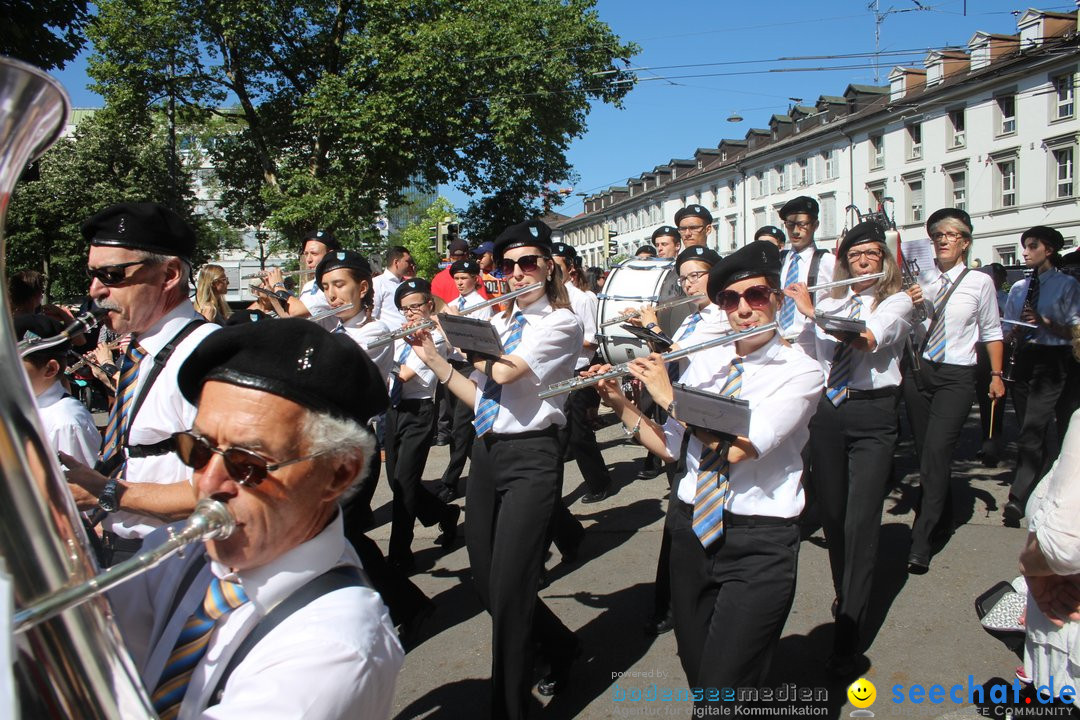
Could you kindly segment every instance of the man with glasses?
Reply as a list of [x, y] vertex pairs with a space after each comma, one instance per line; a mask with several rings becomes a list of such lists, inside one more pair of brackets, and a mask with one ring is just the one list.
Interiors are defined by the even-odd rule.
[[199, 344], [220, 326], [205, 322], [189, 300], [190, 262], [197, 242], [192, 228], [170, 209], [155, 203], [122, 203], [108, 207], [86, 221], [80, 230], [91, 245], [88, 258], [89, 294], [98, 306], [108, 311], [103, 323], [116, 334], [131, 333], [131, 341], [121, 361], [117, 397], [107, 423], [101, 458], [95, 470], [66, 455], [61, 455], [79, 509], [99, 509], [107, 515], [102, 524], [107, 565], [125, 559], [139, 550], [144, 536], [169, 520], [189, 515], [194, 506], [187, 468], [170, 453], [171, 433], [190, 427], [196, 409], [181, 397], [176, 384], [178, 368]]
[[392, 331], [401, 327], [405, 319], [394, 303], [394, 295], [402, 280], [415, 274], [415, 264], [409, 250], [402, 246], [394, 246], [386, 251], [384, 272], [375, 277], [373, 281], [374, 291], [374, 304], [372, 315], [375, 319], [382, 320]]
[[[785, 289], [796, 282], [811, 286], [832, 281], [835, 264], [835, 256], [827, 250], [817, 248], [813, 238], [818, 228], [819, 205], [817, 201], [807, 196], [799, 196], [789, 201], [780, 209], [779, 214], [790, 240], [790, 248], [782, 253], [783, 266], [781, 272], [781, 281]], [[796, 309], [794, 300], [788, 297], [784, 301], [777, 318], [783, 337], [795, 343], [809, 355], [814, 357], [814, 325]]]
[[[355, 342], [343, 334], [332, 334], [298, 318], [225, 327], [194, 351], [180, 369], [177, 382], [185, 400], [199, 408], [190, 425], [173, 437], [178, 458], [193, 472], [188, 495], [223, 503], [237, 523], [230, 536], [208, 541], [172, 558], [109, 594], [122, 634], [157, 713], [162, 718], [190, 717], [269, 718], [389, 718], [403, 653], [385, 607], [344, 533], [339, 501], [365, 470], [375, 447], [365, 423], [387, 403], [379, 371]], [[161, 529], [147, 538], [148, 547], [165, 540], [173, 528]]]
[[683, 249], [698, 246], [708, 247], [708, 237], [713, 231], [713, 219], [710, 212], [703, 206], [696, 204], [685, 206], [675, 214], [675, 224], [681, 237]]

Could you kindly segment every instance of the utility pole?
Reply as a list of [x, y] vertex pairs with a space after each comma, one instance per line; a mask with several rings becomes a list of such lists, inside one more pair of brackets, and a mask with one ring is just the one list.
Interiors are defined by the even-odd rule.
[[897, 9], [890, 7], [887, 11], [880, 12], [880, 0], [872, 0], [866, 8], [874, 14], [875, 22], [875, 41], [874, 64], [874, 81], [875, 85], [879, 83], [880, 30], [882, 24], [887, 17], [892, 14], [903, 13], [917, 11], [926, 11], [932, 9], [923, 5], [917, 0], [910, 0], [916, 7]]

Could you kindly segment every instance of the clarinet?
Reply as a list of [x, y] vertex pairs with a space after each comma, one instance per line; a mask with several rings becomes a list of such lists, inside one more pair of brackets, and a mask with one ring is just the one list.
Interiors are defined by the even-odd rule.
[[[1015, 366], [1020, 351], [1030, 337], [1030, 333], [1026, 330], [1021, 333], [1010, 343], [1009, 356], [1006, 362], [1004, 371], [1002, 375], [1002, 381], [1011, 383], [1015, 381]], [[1036, 310], [1031, 301], [1032, 280], [1035, 270], [1024, 271], [1029, 282], [1023, 303], [1022, 310]]]
[[[923, 323], [926, 319], [927, 315], [924, 302], [920, 302], [913, 307], [913, 322], [906, 345], [905, 351], [908, 355], [912, 369], [918, 371], [920, 367], [919, 354], [917, 348], [915, 325]], [[913, 259], [909, 261], [905, 259], [901, 262], [902, 289], [905, 290], [918, 283], [918, 276], [920, 269], [917, 260]]]

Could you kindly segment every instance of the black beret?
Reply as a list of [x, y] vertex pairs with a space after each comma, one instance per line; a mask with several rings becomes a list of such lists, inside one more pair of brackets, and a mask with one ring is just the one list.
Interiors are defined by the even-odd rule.
[[651, 238], [654, 242], [659, 236], [670, 236], [675, 238], [681, 242], [681, 236], [677, 227], [669, 225], [663, 225], [653, 231]]
[[[64, 325], [54, 318], [41, 314], [22, 314], [14, 317], [15, 336], [18, 342], [27, 341], [32, 342], [53, 337], [60, 334], [64, 329]], [[27, 357], [40, 353], [51, 357], [64, 355], [70, 347], [70, 340], [49, 348], [27, 353]]]
[[753, 241], [723, 259], [712, 267], [709, 274], [707, 289], [710, 300], [714, 298], [729, 285], [747, 277], [763, 276], [779, 284], [782, 263], [779, 250], [774, 244], [767, 241]]
[[341, 249], [341, 245], [329, 231], [323, 230], [314, 230], [307, 233], [304, 237], [301, 243], [301, 251], [309, 240], [315, 240], [324, 244], [328, 250], [336, 250]]
[[678, 225], [684, 217], [697, 217], [701, 219], [708, 225], [713, 222], [713, 218], [710, 212], [704, 206], [697, 204], [693, 204], [685, 207], [676, 212], [674, 219], [675, 224]]
[[461, 273], [466, 273], [474, 275], [479, 275], [481, 271], [479, 265], [476, 261], [468, 259], [463, 259], [454, 262], [450, 267], [449, 270], [451, 276]]
[[469, 253], [469, 247], [467, 241], [460, 238], [456, 238], [448, 245], [448, 253], [459, 252]]
[[973, 226], [969, 214], [962, 209], [954, 208], [943, 208], [936, 211], [929, 216], [925, 226], [928, 234], [930, 233], [932, 227], [939, 222], [945, 219], [950, 218], [956, 219], [963, 223], [970, 231], [973, 231]]
[[287, 318], [266, 322], [250, 322], [223, 328], [206, 337], [183, 363], [178, 374], [178, 386], [188, 402], [197, 403], [204, 382], [213, 380], [268, 393], [287, 399], [312, 410], [363, 424], [386, 409], [388, 399], [381, 373], [360, 346], [346, 334], [329, 333], [317, 324], [302, 318]]
[[552, 255], [555, 256], [576, 259], [578, 256], [576, 249], [570, 245], [563, 242], [555, 242], [552, 246]]
[[142, 203], [121, 203], [109, 206], [85, 221], [81, 227], [81, 234], [94, 246], [120, 247], [162, 255], [176, 256], [190, 262], [196, 247], [195, 233], [189, 224], [175, 212], [157, 203], [146, 202]]
[[321, 286], [322, 277], [330, 271], [343, 268], [351, 269], [369, 277], [372, 275], [372, 269], [367, 259], [359, 253], [349, 250], [336, 250], [326, 254], [320, 261], [315, 270], [316, 284]]
[[779, 211], [780, 218], [786, 220], [789, 215], [794, 214], [806, 214], [810, 215], [816, 219], [819, 214], [819, 203], [814, 199], [807, 196], [799, 196], [787, 202]]
[[249, 323], [270, 321], [275, 318], [260, 310], [256, 309], [245, 309], [231, 314], [226, 321], [226, 326], [231, 326]]
[[494, 241], [494, 255], [496, 260], [500, 260], [506, 251], [512, 249], [520, 247], [535, 247], [545, 255], [550, 257], [552, 253], [551, 230], [546, 224], [539, 220], [528, 220], [523, 222], [512, 225], [504, 230]]
[[844, 257], [849, 249], [857, 245], [871, 242], [886, 243], [885, 229], [876, 221], [863, 221], [853, 227], [844, 235], [837, 252], [838, 257]]
[[411, 294], [418, 293], [422, 293], [431, 294], [431, 284], [426, 280], [422, 278], [411, 278], [402, 282], [397, 286], [394, 296], [395, 305], [400, 309], [403, 298]]
[[711, 267], [718, 263], [721, 259], [720, 255], [715, 251], [709, 248], [701, 246], [693, 246], [680, 252], [675, 261], [675, 269], [677, 274], [683, 263], [692, 260], [706, 263]]
[[1064, 246], [1064, 239], [1061, 233], [1056, 229], [1046, 226], [1033, 226], [1022, 234], [1020, 241], [1022, 246], [1027, 237], [1034, 237], [1047, 244], [1056, 251], [1060, 251]]
[[648, 254], [653, 257], [657, 256], [657, 251], [655, 247], [651, 245], [644, 245], [637, 248], [634, 253], [635, 256], [644, 253]]
[[766, 225], [756, 231], [753, 239], [757, 240], [764, 236], [770, 236], [775, 238], [782, 244], [786, 242], [786, 235], [779, 227], [771, 225]]

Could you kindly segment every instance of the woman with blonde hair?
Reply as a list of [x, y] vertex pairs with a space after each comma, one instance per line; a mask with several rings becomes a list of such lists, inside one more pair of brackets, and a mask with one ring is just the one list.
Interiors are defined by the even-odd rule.
[[209, 264], [202, 267], [196, 287], [195, 308], [208, 321], [223, 325], [232, 312], [224, 299], [229, 286], [229, 282], [224, 270], [221, 266], [214, 264]]

